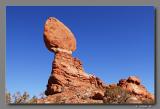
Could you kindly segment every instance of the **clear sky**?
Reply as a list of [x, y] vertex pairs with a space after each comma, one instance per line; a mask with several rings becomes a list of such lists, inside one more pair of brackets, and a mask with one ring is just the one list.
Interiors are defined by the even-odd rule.
[[154, 21], [154, 15], [155, 17], [154, 7], [150, 6], [132, 6], [124, 7], [126, 6], [119, 7], [115, 6], [105, 7], [61, 7], [57, 6], [45, 7], [19, 7], [10, 6], [6, 8], [6, 86], [7, 90], [13, 93], [17, 91], [23, 92], [25, 91], [29, 92], [31, 96], [34, 95], [38, 95], [46, 89], [47, 82], [51, 72], [51, 65], [54, 58], [54, 53], [48, 51], [44, 44], [43, 37], [44, 24], [48, 17], [52, 16], [57, 18], [61, 21], [67, 26], [71, 29], [75, 36], [77, 41], [77, 50], [73, 54], [74, 57], [78, 57], [82, 62], [86, 72], [93, 74], [101, 78], [106, 84], [117, 83], [121, 78], [126, 78], [131, 75], [135, 75], [139, 77], [142, 81], [142, 83], [150, 92], [154, 93], [154, 28], [155, 30]]

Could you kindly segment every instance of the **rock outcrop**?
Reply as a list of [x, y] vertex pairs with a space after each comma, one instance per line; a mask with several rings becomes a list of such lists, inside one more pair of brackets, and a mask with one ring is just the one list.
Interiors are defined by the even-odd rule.
[[[106, 93], [110, 93], [111, 91], [115, 93], [114, 94], [115, 100], [112, 101], [115, 101], [116, 99], [118, 103], [117, 97], [122, 99], [118, 101], [123, 101], [122, 104], [153, 104], [154, 102], [154, 97], [151, 93], [150, 94], [147, 90], [142, 84], [141, 86], [141, 81], [138, 77], [134, 76], [131, 76], [126, 79], [122, 79], [118, 81], [120, 82], [116, 84], [111, 84], [106, 86], [106, 90], [105, 94], [104, 98], [103, 98], [105, 102], [110, 102], [106, 100], [109, 98], [108, 97], [108, 95]], [[118, 94], [115, 94], [116, 93]]]
[[142, 85], [141, 86], [140, 79], [138, 77], [134, 76], [131, 76], [127, 79], [121, 79], [117, 85], [118, 86], [119, 86], [123, 88], [129, 92], [137, 96], [141, 96], [149, 99], [154, 99], [154, 96], [150, 93], [148, 92], [146, 88]]
[[[112, 99], [111, 95], [109, 94], [113, 94], [114, 90], [115, 92], [113, 97], [124, 99], [118, 94], [116, 95], [117, 92], [119, 92], [119, 89], [124, 89], [119, 93], [126, 91], [127, 91], [127, 96], [130, 92], [131, 93], [131, 97], [126, 96], [124, 102], [131, 103], [142, 103], [142, 98], [145, 99], [149, 99], [154, 100], [154, 98], [145, 88], [140, 82], [142, 82], [137, 77], [133, 76], [132, 76], [127, 79], [121, 79], [118, 84], [104, 84], [102, 80], [96, 76], [92, 75], [86, 73], [83, 68], [82, 63], [79, 59], [72, 57], [72, 52], [76, 50], [76, 41], [74, 36], [72, 32], [61, 22], [55, 18], [50, 17], [46, 22], [45, 24], [44, 31], [44, 39], [46, 47], [51, 51], [55, 53], [55, 57], [52, 64], [52, 69], [51, 74], [48, 80], [47, 88], [45, 92], [45, 93], [47, 97], [45, 98], [39, 99], [38, 98], [37, 103], [52, 103], [77, 104], [81, 104], [86, 103], [84, 104], [108, 103], [107, 99], [108, 100]], [[121, 103], [118, 100], [117, 103]], [[106, 91], [110, 91], [109, 93]]]

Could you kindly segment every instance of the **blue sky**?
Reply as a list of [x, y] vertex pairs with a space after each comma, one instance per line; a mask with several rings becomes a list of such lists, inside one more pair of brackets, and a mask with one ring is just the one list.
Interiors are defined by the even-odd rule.
[[47, 82], [51, 72], [51, 65], [54, 58], [54, 54], [46, 49], [43, 39], [43, 34], [44, 24], [47, 18], [51, 16], [58, 18], [62, 22], [71, 29], [75, 36], [77, 41], [77, 50], [73, 54], [74, 57], [78, 57], [82, 62], [85, 70], [88, 73], [94, 74], [102, 79], [106, 84], [116, 83], [122, 78], [126, 78], [131, 75], [135, 75], [139, 77], [142, 81], [142, 83], [150, 92], [154, 93], [154, 26], [154, 15], [155, 17], [154, 7], [150, 6], [125, 6], [89, 7], [85, 7], [49, 6], [44, 7], [28, 6], [7, 6], [6, 9], [6, 86], [7, 90], [13, 93], [17, 91], [23, 92], [25, 91], [29, 92], [31, 96], [34, 95], [38, 95], [46, 89]]

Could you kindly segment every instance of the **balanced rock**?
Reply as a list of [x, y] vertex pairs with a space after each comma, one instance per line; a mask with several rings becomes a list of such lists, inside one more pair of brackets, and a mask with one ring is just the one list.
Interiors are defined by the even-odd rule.
[[46, 22], [44, 28], [44, 39], [46, 47], [51, 51], [56, 52], [60, 51], [65, 52], [71, 53], [76, 50], [76, 40], [73, 34], [69, 28], [67, 27], [61, 22], [57, 19], [53, 17], [49, 17]]
[[97, 77], [96, 76], [87, 74], [84, 70], [81, 62], [79, 59], [72, 57], [72, 53], [70, 53], [76, 49], [76, 41], [73, 34], [72, 33], [65, 25], [58, 20], [54, 18], [50, 18], [46, 21], [45, 25], [44, 36], [44, 40], [47, 48], [51, 51], [55, 52], [55, 56], [52, 65], [52, 69], [51, 74], [48, 80], [47, 88], [45, 92], [46, 98], [38, 100], [38, 103], [62, 103], [62, 102], [66, 104], [71, 103], [102, 103], [102, 99], [105, 87], [105, 84]]

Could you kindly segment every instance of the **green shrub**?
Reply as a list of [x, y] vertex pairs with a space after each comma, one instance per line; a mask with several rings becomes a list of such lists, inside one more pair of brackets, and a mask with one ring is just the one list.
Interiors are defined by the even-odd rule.
[[126, 99], [129, 97], [130, 97], [130, 93], [122, 88], [118, 86], [116, 86], [112, 88], [106, 88], [106, 90], [104, 94], [103, 102], [107, 104], [125, 104]]

